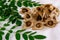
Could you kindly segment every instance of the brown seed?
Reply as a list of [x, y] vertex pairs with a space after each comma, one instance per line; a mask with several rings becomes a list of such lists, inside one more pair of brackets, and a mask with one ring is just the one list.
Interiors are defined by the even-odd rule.
[[50, 4], [46, 4], [45, 7], [49, 8], [51, 5]]
[[46, 17], [43, 17], [43, 22], [44, 22], [48, 19]]
[[28, 18], [29, 20], [30, 16], [29, 14], [28, 14], [26, 14], [26, 18]]
[[36, 8], [38, 9], [36, 10], [41, 11], [41, 8], [39, 7]]
[[23, 8], [22, 11], [24, 13], [29, 11], [25, 8]]
[[39, 14], [36, 19], [37, 21], [41, 21], [42, 19], [42, 18]]
[[36, 26], [38, 28], [42, 27], [41, 26], [41, 23], [37, 23]]
[[49, 8], [48, 11], [50, 14], [52, 12]]
[[52, 26], [53, 25], [53, 21], [48, 21], [48, 25]]
[[56, 19], [54, 16], [53, 19]]
[[26, 24], [27, 27], [31, 26], [31, 21], [27, 21]]

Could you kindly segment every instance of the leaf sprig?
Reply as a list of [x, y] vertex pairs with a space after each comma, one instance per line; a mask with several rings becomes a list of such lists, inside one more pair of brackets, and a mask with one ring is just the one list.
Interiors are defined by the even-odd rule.
[[[3, 31], [7, 29], [5, 27], [9, 26], [10, 24], [9, 23], [11, 23], [14, 24], [15, 23], [17, 25], [13, 26], [10, 30], [7, 30], [8, 31], [7, 34], [5, 35], [5, 38], [6, 40], [9, 40], [9, 37], [10, 37], [11, 33], [14, 33], [12, 29], [16, 28], [17, 26], [21, 26], [22, 22], [21, 20], [23, 19], [20, 14], [20, 16], [17, 9], [17, 7], [22, 7], [22, 6], [25, 6], [25, 7], [34, 7], [34, 6], [40, 6], [41, 4], [39, 4], [39, 3], [31, 0], [18, 0], [16, 4], [16, 0], [8, 0], [8, 3], [6, 3], [6, 0], [0, 0], [0, 23], [1, 21], [5, 21], [6, 19], [8, 19], [8, 22], [4, 24], [5, 27], [0, 28], [0, 40], [2, 40], [2, 37], [4, 35], [4, 32]], [[29, 40], [34, 40], [34, 39], [45, 39], [47, 37], [42, 35], [33, 35], [36, 34], [36, 32], [31, 33], [32, 31], [24, 32], [25, 30], [18, 30], [15, 33], [16, 40], [20, 40], [21, 39], [21, 35], [22, 35], [22, 36], [24, 40], [28, 40], [29, 39]], [[21, 34], [21, 32], [24, 32], [23, 34]], [[37, 37], [37, 36], [39, 36]], [[8, 3], [9, 3], [9, 4]]]
[[[46, 37], [47, 36], [39, 35], [33, 35], [37, 33], [35, 32], [32, 33], [32, 31], [28, 31], [23, 33], [22, 35], [21, 32], [23, 32], [21, 29], [19, 34], [19, 32], [16, 32], [15, 36], [16, 38], [16, 40], [20, 40], [21, 38], [21, 34], [24, 40], [29, 40], [27, 39], [31, 40], [40, 39], [45, 39]], [[17, 36], [18, 36], [18, 37], [17, 38]]]

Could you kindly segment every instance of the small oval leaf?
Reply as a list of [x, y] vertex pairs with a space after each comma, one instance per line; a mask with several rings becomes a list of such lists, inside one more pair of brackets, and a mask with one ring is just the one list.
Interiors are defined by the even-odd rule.
[[34, 32], [29, 35], [33, 35], [37, 33], [35, 32]]
[[12, 19], [12, 23], [13, 25], [16, 21], [16, 17], [13, 21]]
[[26, 32], [23, 34], [28, 34], [32, 32], [30, 31]]
[[28, 7], [28, 5], [27, 1], [24, 1], [23, 4], [25, 7]]
[[22, 30], [17, 30], [17, 32], [22, 32], [26, 30], [24, 29]]
[[6, 40], [9, 40], [10, 33], [7, 33], [5, 37]]
[[5, 30], [7, 29], [3, 27], [3, 28], [0, 29], [1, 30]]
[[2, 35], [0, 35], [0, 40], [2, 40]]
[[12, 33], [13, 31], [14, 30], [9, 30], [9, 33]]
[[22, 5], [21, 1], [18, 1], [17, 4], [17, 6], [21, 7]]
[[4, 32], [0, 31], [0, 35], [4, 35]]
[[39, 35], [35, 35], [34, 38], [39, 39], [45, 39], [46, 37], [47, 36]]
[[28, 3], [29, 7], [33, 7], [33, 6], [32, 2], [29, 1]]
[[4, 26], [9, 26], [11, 24], [5, 23]]
[[29, 36], [29, 40], [34, 40], [34, 37], [33, 36]]
[[16, 26], [14, 26], [10, 29], [12, 29], [16, 28]]
[[15, 38], [16, 36], [16, 40], [20, 40], [20, 34], [18, 33], [16, 33]]
[[27, 34], [24, 33], [22, 36], [23, 36], [24, 40], [28, 40], [28, 38]]
[[17, 20], [16, 23], [17, 26], [21, 26], [22, 22], [23, 21]]

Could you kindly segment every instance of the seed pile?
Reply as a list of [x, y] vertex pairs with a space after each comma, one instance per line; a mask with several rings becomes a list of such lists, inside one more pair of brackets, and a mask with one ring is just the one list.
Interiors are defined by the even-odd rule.
[[42, 4], [42, 5], [31, 9], [27, 7], [21, 8], [20, 13], [24, 15], [23, 17], [24, 19], [23, 29], [32, 28], [33, 30], [37, 30], [42, 29], [45, 27], [50, 27], [51, 28], [55, 27], [57, 23], [58, 23], [57, 18], [59, 15], [59, 10], [51, 4]]

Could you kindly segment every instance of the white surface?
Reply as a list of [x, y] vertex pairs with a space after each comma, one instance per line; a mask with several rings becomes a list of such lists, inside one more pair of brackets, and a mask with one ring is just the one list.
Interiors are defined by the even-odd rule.
[[[41, 30], [36, 30], [37, 34], [41, 34], [46, 36], [47, 38], [43, 40], [60, 40], [60, 23], [58, 24], [57, 24], [55, 28], [48, 28]], [[40, 2], [42, 4], [48, 3], [47, 4], [49, 3], [50, 5], [50, 3], [59, 8], [60, 8], [60, 0], [35, 0], [36, 2]], [[16, 40], [15, 37], [15, 33], [12, 33], [10, 37], [10, 40]], [[13, 30], [15, 31], [21, 29], [19, 28], [21, 27], [17, 27], [17, 28]], [[10, 25], [8, 28], [7, 26], [7, 30], [8, 30], [12, 27]], [[3, 39], [4, 40], [6, 39], [4, 38], [5, 36], [4, 34]], [[32, 29], [28, 29], [27, 31], [28, 31]], [[7, 33], [7, 31], [3, 31], [6, 33]], [[1, 22], [0, 25], [2, 24]], [[21, 40], [23, 40], [22, 38]], [[59, 18], [60, 18], [60, 17], [59, 16]]]

